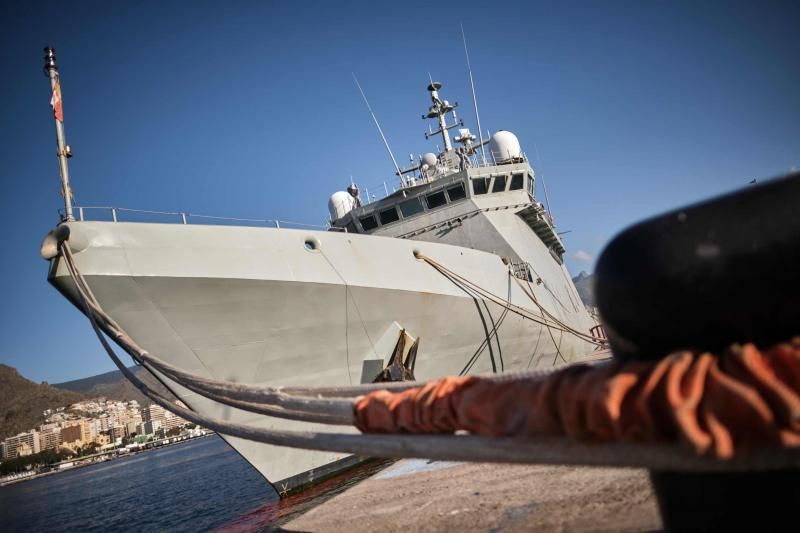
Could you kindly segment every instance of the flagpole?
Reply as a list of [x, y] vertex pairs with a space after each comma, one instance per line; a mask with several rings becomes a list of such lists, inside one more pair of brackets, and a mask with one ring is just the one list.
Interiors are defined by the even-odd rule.
[[[59, 160], [60, 173], [62, 184], [62, 193], [64, 197], [65, 205], [65, 210], [64, 221], [75, 221], [73, 213], [72, 202], [72, 192], [69, 181], [69, 173], [67, 160], [72, 154], [70, 148], [66, 143], [63, 122], [63, 111], [60, 119], [54, 116], [55, 120], [57, 139], [57, 156]], [[45, 73], [49, 76], [54, 97], [60, 98], [60, 88], [58, 70], [56, 63], [55, 48], [44, 47]], [[53, 104], [58, 104], [62, 103], [54, 100]]]

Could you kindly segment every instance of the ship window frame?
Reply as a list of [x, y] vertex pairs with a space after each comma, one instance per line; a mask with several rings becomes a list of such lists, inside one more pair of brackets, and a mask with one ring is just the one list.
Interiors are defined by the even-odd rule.
[[[473, 195], [484, 195], [489, 193], [490, 189], [490, 178], [485, 176], [471, 177]], [[485, 188], [480, 192], [475, 186], [477, 182], [483, 183]]]
[[359, 232], [354, 220], [350, 220], [344, 227], [345, 231], [349, 233], [359, 233]]
[[528, 176], [528, 183], [527, 190], [530, 197], [533, 201], [534, 195], [535, 197], [534, 193], [535, 181], [534, 176], [530, 173]]
[[[403, 201], [398, 203], [398, 207], [401, 214], [404, 219], [412, 217], [424, 212], [426, 206], [422, 200], [421, 196], [415, 196]], [[407, 205], [411, 205], [415, 203], [419, 208], [419, 209], [410, 213], [406, 213], [403, 206]]]
[[[512, 173], [510, 183], [508, 189], [510, 191], [520, 190], [524, 189], [525, 185], [525, 174], [520, 172], [516, 173]], [[515, 186], [515, 181], [516, 181], [518, 186]]]
[[[381, 226], [383, 226], [397, 222], [400, 220], [400, 216], [396, 206], [393, 205], [377, 212], [378, 216]], [[394, 215], [394, 219], [384, 220], [384, 215], [390, 215], [392, 212]]]
[[[506, 174], [500, 174], [502, 175], [495, 176], [492, 182], [491, 189], [492, 194], [505, 192], [509, 181]], [[502, 187], [498, 189], [498, 184], [502, 182]]]
[[[358, 218], [359, 223], [365, 232], [368, 232], [378, 228], [379, 227], [378, 220], [376, 215], [373, 211], [372, 213], [366, 214]], [[368, 227], [364, 224], [364, 220], [368, 220], [371, 219], [374, 223], [374, 227]]]
[[[467, 195], [463, 182], [459, 182], [455, 184], [446, 188], [447, 193], [447, 197], [450, 203], [466, 199]], [[453, 190], [459, 190], [461, 195], [455, 198], [449, 193]]]
[[[438, 209], [438, 208], [446, 206], [448, 202], [446, 193], [443, 188], [425, 194], [425, 202], [429, 210]], [[439, 204], [432, 206], [430, 202], [430, 197], [441, 195], [443, 202]]]

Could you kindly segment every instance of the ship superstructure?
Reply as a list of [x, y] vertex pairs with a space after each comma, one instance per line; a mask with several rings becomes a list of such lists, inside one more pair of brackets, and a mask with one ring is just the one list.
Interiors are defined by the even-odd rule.
[[[554, 226], [552, 217], [536, 199], [535, 174], [514, 133], [500, 130], [485, 141], [477, 139], [454, 115], [455, 106], [440, 98], [441, 83], [431, 82], [427, 89], [431, 94], [432, 105], [424, 118], [437, 120], [439, 129], [426, 133], [426, 139], [441, 134], [445, 150], [438, 154], [429, 152], [421, 156], [417, 164], [399, 171], [401, 186], [382, 199], [365, 205], [355, 184], [332, 195], [329, 204], [332, 230], [448, 244], [492, 253], [506, 258], [519, 278], [545, 285], [554, 303], [568, 313], [580, 313], [584, 307], [564, 265], [565, 247]], [[462, 146], [453, 147], [448, 130], [459, 126], [459, 133], [454, 140]], [[447, 125], [446, 114], [452, 112], [452, 123]], [[543, 251], [549, 254], [549, 260], [543, 260]], [[539, 270], [546, 272], [546, 276], [539, 275]], [[489, 144], [488, 157], [485, 147]]]
[[[419, 381], [454, 374], [497, 372], [554, 366], [579, 359], [595, 347], [573, 331], [588, 332], [594, 324], [579, 298], [563, 263], [564, 247], [546, 211], [535, 199], [535, 175], [513, 134], [499, 131], [489, 139], [476, 138], [457, 120], [447, 123], [455, 107], [439, 97], [440, 83], [430, 83], [432, 105], [425, 117], [437, 121], [445, 148], [440, 154], [426, 154], [409, 169], [397, 169], [402, 186], [378, 202], [363, 202], [355, 185], [330, 197], [331, 225], [327, 230], [296, 229], [196, 224], [182, 217], [177, 224], [87, 221], [79, 207], [64, 220], [76, 263], [103, 308], [146, 350], [189, 372], [214, 378], [258, 385], [337, 385], [373, 381], [386, 365], [401, 332], [420, 340], [414, 373]], [[222, 436], [283, 494], [304, 487], [359, 460], [337, 454], [283, 448]], [[203, 415], [260, 427], [326, 430], [324, 426], [271, 418], [225, 406], [192, 392], [148, 367], [183, 403]], [[52, 243], [46, 240], [41, 253], [50, 261], [48, 280], [67, 298], [77, 303], [74, 286]], [[507, 311], [507, 303], [528, 309], [535, 321]], [[469, 283], [501, 298], [492, 300], [480, 297]], [[453, 146], [448, 130], [460, 127]], [[58, 133], [63, 146], [63, 127]]]

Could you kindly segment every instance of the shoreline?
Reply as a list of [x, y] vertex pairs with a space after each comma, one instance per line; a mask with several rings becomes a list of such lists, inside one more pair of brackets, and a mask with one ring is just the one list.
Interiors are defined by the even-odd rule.
[[[188, 443], [218, 434], [210, 430], [206, 434], [188, 438], [174, 442], [169, 442], [172, 438], [160, 440], [161, 444], [156, 445], [140, 450], [123, 453], [119, 453], [120, 449], [116, 449], [109, 452], [105, 452], [85, 457], [77, 458], [71, 461], [64, 461], [55, 465], [57, 466], [66, 462], [74, 462], [79, 463], [63, 468], [51, 467], [51, 469], [27, 475], [23, 472], [18, 478], [0, 480], [0, 487], [8, 486], [24, 482], [74, 470], [127, 457], [131, 457], [139, 454]], [[97, 458], [97, 460], [85, 460], [89, 458]]]

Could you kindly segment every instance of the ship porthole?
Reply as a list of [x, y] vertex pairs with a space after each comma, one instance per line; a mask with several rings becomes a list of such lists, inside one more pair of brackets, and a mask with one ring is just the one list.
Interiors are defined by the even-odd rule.
[[311, 252], [318, 251], [320, 247], [320, 243], [318, 239], [313, 237], [310, 237], [305, 240], [304, 245], [306, 250]]

